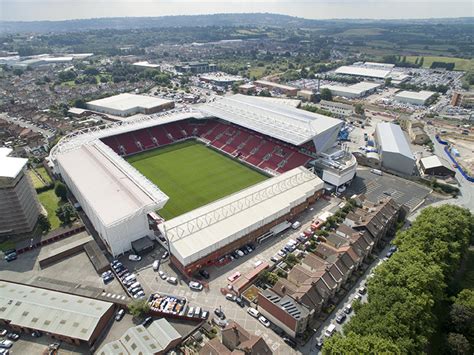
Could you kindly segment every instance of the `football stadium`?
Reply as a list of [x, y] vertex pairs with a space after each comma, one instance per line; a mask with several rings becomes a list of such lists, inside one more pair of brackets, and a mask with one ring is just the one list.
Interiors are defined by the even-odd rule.
[[287, 101], [234, 94], [200, 106], [198, 110], [158, 114], [79, 131], [63, 138], [51, 151], [50, 158], [54, 171], [63, 179], [89, 219], [111, 254], [117, 256], [130, 250], [132, 242], [145, 236], [154, 238], [170, 249], [172, 263], [185, 274], [191, 274], [203, 267], [215, 262], [227, 253], [250, 242], [259, 243], [283, 229], [323, 193], [324, 183], [314, 172], [310, 163], [323, 160], [332, 175], [352, 179], [355, 173], [355, 159], [350, 159], [350, 166], [331, 160], [342, 125], [340, 120], [298, 109]]

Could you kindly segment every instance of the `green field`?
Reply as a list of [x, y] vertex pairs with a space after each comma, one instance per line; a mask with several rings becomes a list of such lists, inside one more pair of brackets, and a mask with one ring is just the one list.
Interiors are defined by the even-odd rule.
[[[438, 62], [455, 63], [454, 69], [464, 71], [474, 71], [474, 60], [470, 59], [458, 58], [454, 57], [432, 56], [424, 56], [423, 67], [429, 68], [433, 62]], [[415, 63], [416, 59], [421, 59], [421, 57], [415, 56], [407, 56], [407, 62]]]
[[30, 177], [33, 183], [34, 189], [44, 187], [45, 185], [43, 182], [34, 171], [30, 170], [28, 170], [28, 174]]
[[266, 179], [266, 176], [239, 163], [199, 143], [190, 141], [162, 148], [128, 157], [127, 161], [155, 184], [171, 198], [163, 209], [159, 211], [160, 215], [166, 219], [169, 219], [187, 212], [247, 187], [253, 185]]
[[56, 195], [53, 189], [43, 192], [37, 195], [40, 202], [46, 210], [48, 214], [48, 219], [51, 224], [51, 230], [57, 229], [60, 225], [60, 221], [56, 215], [56, 210], [59, 206], [60, 200]]

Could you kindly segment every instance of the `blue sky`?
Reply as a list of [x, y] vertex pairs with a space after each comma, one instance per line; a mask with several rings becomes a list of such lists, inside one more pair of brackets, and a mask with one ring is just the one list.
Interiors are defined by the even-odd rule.
[[241, 12], [266, 12], [277, 13], [316, 19], [348, 18], [386, 19], [403, 18], [420, 18], [463, 17], [474, 16], [474, 0], [413, 0], [314, 0], [158, 0], [0, 0], [0, 20], [59, 20], [81, 18], [140, 16], [186, 15], [216, 13]]

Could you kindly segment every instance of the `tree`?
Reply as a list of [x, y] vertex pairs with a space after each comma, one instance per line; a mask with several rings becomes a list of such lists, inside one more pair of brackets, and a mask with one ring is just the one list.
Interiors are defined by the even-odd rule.
[[470, 354], [470, 346], [469, 342], [466, 338], [466, 337], [461, 334], [455, 333], [449, 333], [447, 339], [450, 353], [455, 354]]
[[322, 100], [331, 101], [333, 99], [331, 91], [327, 88], [322, 88], [320, 92], [320, 96]]
[[71, 224], [71, 223], [76, 216], [76, 215], [75, 211], [73, 207], [70, 203], [66, 203], [56, 209], [56, 215], [62, 223], [63, 225], [67, 225]]
[[474, 321], [474, 314], [469, 308], [465, 306], [460, 304], [454, 303], [451, 308], [449, 314], [452, 327], [456, 332], [464, 334], [468, 332]]
[[141, 318], [145, 316], [150, 310], [150, 307], [146, 299], [133, 299], [128, 305], [128, 309], [131, 314], [136, 318]]
[[361, 103], [357, 103], [357, 105], [356, 103], [354, 107], [355, 109], [355, 113], [359, 115], [364, 115], [365, 111], [363, 105]]
[[41, 214], [39, 214], [37, 222], [39, 227], [42, 233], [46, 234], [47, 233], [51, 230], [51, 224], [49, 220], [45, 215]]
[[57, 182], [54, 190], [57, 197], [58, 197], [63, 201], [67, 201], [67, 189], [65, 185], [61, 182]]
[[391, 86], [392, 82], [392, 78], [391, 77], [387, 77], [385, 80], [384, 84], [388, 87]]
[[344, 337], [339, 334], [334, 335], [324, 342], [323, 354], [401, 354], [401, 352], [395, 344], [389, 340], [375, 335], [360, 336], [352, 332]]

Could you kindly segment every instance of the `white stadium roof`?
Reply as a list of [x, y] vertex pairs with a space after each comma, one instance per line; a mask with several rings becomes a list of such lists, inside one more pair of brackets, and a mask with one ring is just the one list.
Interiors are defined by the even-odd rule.
[[283, 141], [295, 145], [300, 145], [310, 140], [317, 135], [342, 124], [342, 121], [322, 115], [302, 110], [283, 104], [278, 104], [274, 101], [265, 100], [265, 98], [256, 97], [237, 94], [232, 96], [223, 98], [200, 106], [199, 110], [205, 115], [222, 119]]
[[34, 287], [0, 280], [0, 318], [8, 321], [17, 326], [65, 336], [71, 338], [89, 341], [101, 319], [113, 305], [112, 303]]
[[28, 159], [13, 157], [9, 157], [9, 155], [13, 150], [9, 148], [4, 147], [0, 147], [0, 177], [11, 178], [16, 178], [17, 176], [22, 170], [27, 163]]
[[83, 197], [89, 204], [104, 226], [111, 226], [128, 217], [144, 211], [152, 211], [161, 207], [168, 201], [169, 197], [159, 189], [101, 141], [97, 140], [88, 144], [84, 144], [76, 149], [60, 154], [57, 158], [58, 163], [62, 170], [72, 181]]
[[384, 122], [377, 124], [376, 128], [379, 134], [380, 141], [378, 142], [384, 152], [388, 152], [397, 153], [405, 156], [411, 159], [415, 159], [409, 146], [408, 142], [399, 125], [397, 125], [390, 123]]
[[154, 108], [155, 107], [171, 102], [171, 100], [169, 100], [148, 96], [142, 95], [138, 95], [126, 93], [121, 93], [123, 94], [116, 95], [101, 99], [88, 102], [87, 104], [90, 105], [98, 106], [110, 109], [122, 111], [130, 110], [138, 107], [146, 109]]
[[370, 68], [359, 66], [341, 66], [335, 70], [335, 74], [341, 74], [359, 76], [375, 78], [384, 79], [389, 76], [391, 69], [380, 69]]
[[294, 207], [303, 202], [317, 191], [323, 188], [323, 181], [304, 167], [299, 167], [216, 201], [172, 219], [159, 225], [160, 231], [165, 234], [170, 242], [171, 253], [185, 266], [202, 258], [289, 212]]

